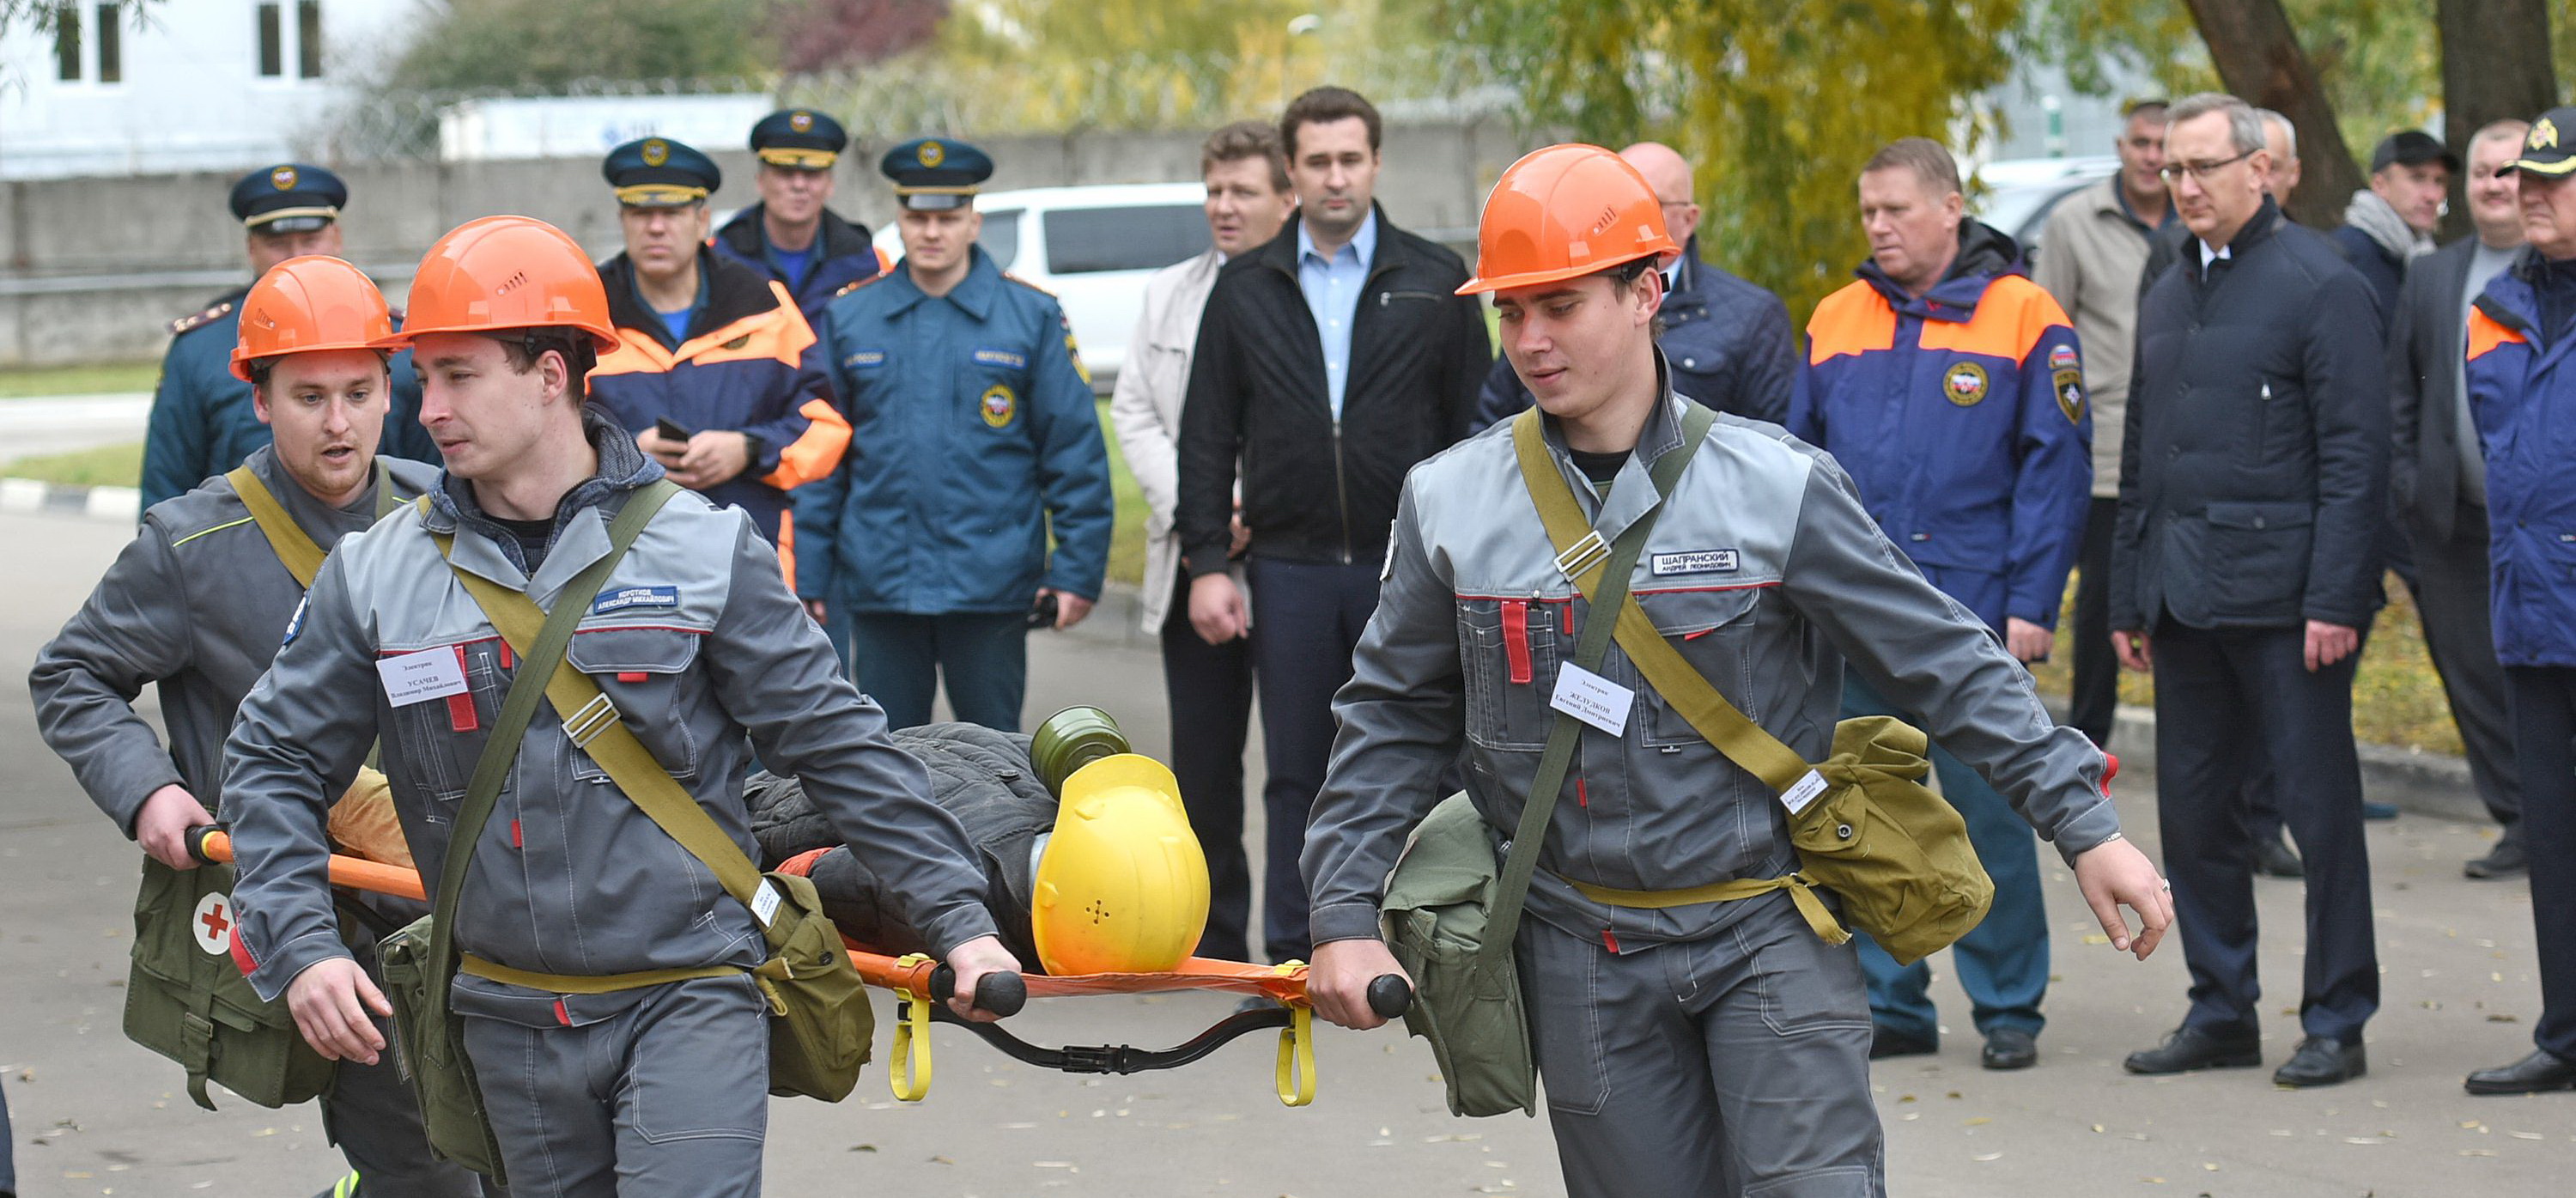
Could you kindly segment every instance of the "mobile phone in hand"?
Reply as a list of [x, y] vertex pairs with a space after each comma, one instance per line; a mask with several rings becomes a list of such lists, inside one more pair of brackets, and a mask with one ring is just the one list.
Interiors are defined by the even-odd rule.
[[1051, 591], [1038, 595], [1027, 617], [1029, 629], [1053, 628], [1059, 617], [1059, 607], [1058, 596]]
[[685, 443], [690, 439], [691, 435], [688, 431], [667, 417], [657, 419], [655, 429], [658, 436], [669, 441]]

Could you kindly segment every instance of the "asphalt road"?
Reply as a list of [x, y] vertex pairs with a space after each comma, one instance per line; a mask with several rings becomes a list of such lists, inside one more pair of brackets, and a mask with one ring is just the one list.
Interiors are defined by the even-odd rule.
[[[2368, 831], [2386, 996], [2370, 1037], [2371, 1077], [2340, 1088], [2278, 1091], [2259, 1070], [2154, 1080], [2125, 1076], [2119, 1057], [2160, 1037], [2182, 1014], [2185, 976], [2177, 944], [2141, 965], [2103, 945], [2061, 868], [2048, 881], [2057, 976], [2038, 1068], [2008, 1075], [1979, 1070], [1964, 1001], [1946, 978], [1936, 986], [1952, 1029], [1939, 1057], [1888, 1062], [1877, 1074], [1893, 1195], [1943, 1198], [1996, 1195], [2207, 1195], [2217, 1198], [2563, 1196], [2576, 1187], [2576, 1096], [2471, 1100], [2458, 1089], [2463, 1072], [2520, 1056], [2538, 1007], [2526, 887], [2462, 880], [2457, 863], [2484, 850], [2486, 829], [2413, 815]], [[923, 1104], [893, 1103], [882, 1057], [847, 1103], [777, 1102], [767, 1158], [768, 1192], [934, 1195], [1325, 1195], [1562, 1194], [1544, 1121], [1449, 1118], [1426, 1047], [1397, 1033], [1320, 1033], [1321, 1094], [1311, 1108], [1284, 1110], [1272, 1096], [1273, 1042], [1257, 1033], [1182, 1071], [1082, 1079], [1021, 1067], [951, 1027], [934, 1028], [934, 1090]], [[311, 1107], [271, 1111], [234, 1099], [210, 1115], [189, 1104], [178, 1068], [125, 1041], [119, 1031], [136, 851], [106, 824], [36, 737], [23, 687], [0, 692], [0, 1085], [6, 1085], [23, 1195], [311, 1195], [342, 1171]], [[1159, 666], [1124, 605], [1112, 602], [1083, 631], [1035, 638], [1030, 715], [1079, 701], [1109, 708], [1149, 753], [1166, 748]], [[121, 546], [129, 525], [64, 517], [0, 516], [0, 549], [17, 581], [0, 613], [0, 660], [22, 670]], [[1175, 1044], [1228, 1012], [1224, 998], [1175, 996], [1038, 1001], [1011, 1026], [1040, 1043]], [[2300, 887], [2264, 881], [2267, 1065], [2294, 1045]], [[2152, 776], [2126, 775], [2118, 787], [2132, 835], [2153, 850]], [[881, 1054], [892, 1004], [878, 1001]]]
[[0, 464], [19, 458], [74, 451], [101, 445], [140, 441], [144, 437], [151, 398], [148, 393], [0, 400]]

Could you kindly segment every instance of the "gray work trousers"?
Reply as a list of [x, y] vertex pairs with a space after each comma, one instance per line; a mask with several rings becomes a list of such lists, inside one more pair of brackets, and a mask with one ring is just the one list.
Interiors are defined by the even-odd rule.
[[636, 992], [638, 1000], [603, 1019], [574, 1026], [529, 1027], [502, 1018], [465, 1017], [465, 1042], [516, 1198], [758, 1198], [768, 1103], [768, 1031], [764, 1005], [747, 974], [667, 984]]
[[[395, 1033], [390, 1020], [379, 1017], [372, 1020], [388, 1046], [373, 1066], [352, 1059], [337, 1062], [332, 1091], [320, 1100], [324, 1131], [359, 1177], [362, 1198], [506, 1198], [506, 1191], [469, 1170], [432, 1157], [411, 1083], [400, 1076], [395, 1057]], [[380, 987], [384, 985], [375, 950], [375, 937], [353, 923], [343, 922], [348, 931], [344, 938], [371, 979]]]
[[1515, 946], [1569, 1198], [1884, 1198], [1883, 1136], [1870, 1089], [1871, 1018], [1858, 956], [1851, 946], [1827, 946], [1806, 926], [1785, 894], [1771, 894], [1715, 936], [1611, 952], [1600, 938], [1579, 938], [1535, 919], [1523, 921]]

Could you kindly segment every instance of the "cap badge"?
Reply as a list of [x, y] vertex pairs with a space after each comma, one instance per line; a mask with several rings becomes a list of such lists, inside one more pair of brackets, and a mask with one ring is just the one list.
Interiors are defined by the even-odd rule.
[[2558, 144], [2558, 132], [2550, 118], [2542, 117], [2530, 129], [2527, 141], [2527, 148], [2534, 150], [2546, 148], [2555, 148]]
[[917, 150], [917, 160], [923, 168], [936, 168], [944, 162], [946, 153], [943, 145], [936, 141], [924, 141]]
[[272, 170], [270, 178], [273, 187], [281, 192], [293, 189], [298, 181], [298, 173], [293, 166], [281, 165]]
[[657, 138], [646, 140], [641, 148], [641, 157], [646, 166], [659, 167], [665, 164], [669, 157], [669, 146], [665, 141]]
[[792, 130], [799, 133], [809, 132], [812, 128], [814, 121], [813, 115], [809, 112], [797, 111], [790, 114], [788, 123]]

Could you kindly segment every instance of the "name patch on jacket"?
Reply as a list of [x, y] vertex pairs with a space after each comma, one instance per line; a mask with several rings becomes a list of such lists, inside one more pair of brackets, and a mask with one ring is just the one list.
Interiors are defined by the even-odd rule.
[[1739, 569], [1739, 551], [1735, 549], [1716, 549], [1665, 554], [1655, 554], [1650, 557], [1650, 571], [1653, 576], [1660, 577], [1685, 574], [1734, 572]]
[[886, 352], [877, 350], [860, 350], [845, 356], [842, 363], [844, 367], [858, 369], [880, 367], [886, 362]]
[[592, 603], [591, 614], [606, 614], [642, 608], [676, 608], [679, 604], [676, 586], [643, 586], [623, 588], [600, 596]]
[[1013, 369], [1025, 369], [1027, 361], [1025, 355], [1007, 350], [995, 349], [977, 349], [971, 354], [976, 364], [1003, 367]]
[[309, 594], [299, 601], [282, 636], [281, 648], [294, 642], [301, 633], [309, 609]]

